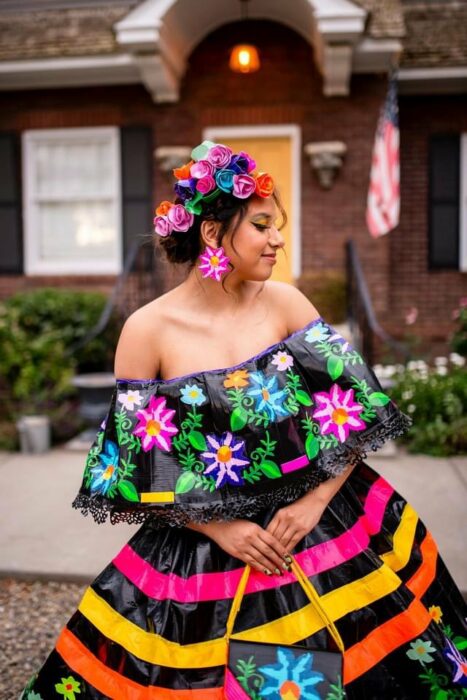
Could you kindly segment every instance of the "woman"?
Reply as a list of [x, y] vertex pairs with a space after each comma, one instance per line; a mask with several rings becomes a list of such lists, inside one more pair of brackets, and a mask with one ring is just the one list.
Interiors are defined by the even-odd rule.
[[459, 698], [467, 696], [467, 664], [461, 652], [467, 644], [462, 597], [437, 552], [433, 539], [408, 502], [362, 460], [370, 450], [407, 430], [411, 421], [385, 393], [359, 353], [322, 318], [316, 308], [293, 286], [268, 280], [284, 240], [276, 223], [278, 213], [286, 217], [271, 176], [258, 172], [250, 155], [206, 140], [192, 151], [192, 161], [176, 171], [176, 200], [159, 204], [154, 222], [156, 237], [171, 263], [189, 262], [189, 274], [181, 285], [136, 311], [124, 324], [115, 357], [116, 384], [108, 412], [88, 453], [82, 487], [73, 505], [98, 520], [142, 522], [142, 527], [90, 586], [44, 665], [23, 693], [27, 700], [44, 698], [222, 699], [228, 648], [226, 621], [245, 563], [252, 569], [231, 638], [326, 649], [334, 647], [324, 624], [311, 614], [309, 600], [289, 568], [292, 553], [320, 595], [320, 605], [335, 624], [344, 643], [344, 672], [337, 687], [324, 695], [315, 679], [285, 657], [273, 667], [259, 667], [253, 659], [233, 669], [236, 696], [290, 700], [317, 698]]

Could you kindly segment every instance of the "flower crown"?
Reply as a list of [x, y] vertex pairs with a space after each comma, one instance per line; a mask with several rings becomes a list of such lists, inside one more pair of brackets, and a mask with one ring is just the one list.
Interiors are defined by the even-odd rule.
[[275, 188], [272, 177], [266, 172], [253, 173], [257, 163], [244, 151], [234, 154], [228, 146], [206, 140], [192, 150], [190, 162], [172, 171], [178, 182], [173, 186], [177, 196], [184, 204], [162, 201], [157, 208], [154, 220], [155, 234], [165, 237], [176, 231], [187, 232], [193, 224], [194, 216], [202, 213], [204, 203], [210, 203], [216, 199], [222, 191], [244, 200], [254, 194], [262, 197], [269, 197]]

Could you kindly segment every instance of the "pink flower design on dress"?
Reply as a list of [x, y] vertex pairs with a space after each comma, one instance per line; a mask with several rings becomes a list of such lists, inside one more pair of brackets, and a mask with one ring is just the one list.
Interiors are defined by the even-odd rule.
[[149, 451], [155, 445], [160, 449], [166, 451], [171, 451], [171, 442], [172, 436], [179, 432], [178, 428], [171, 422], [175, 409], [166, 409], [166, 398], [151, 396], [148, 407], [137, 411], [136, 415], [139, 421], [132, 433], [141, 438], [142, 446], [145, 452]]
[[332, 385], [330, 392], [317, 392], [313, 394], [318, 406], [312, 415], [319, 420], [321, 435], [333, 433], [342, 444], [348, 437], [351, 430], [359, 431], [366, 429], [366, 424], [359, 416], [360, 412], [365, 408], [359, 403], [354, 400], [354, 391], [351, 387], [348, 391], [342, 390], [336, 383]]
[[293, 364], [293, 357], [288, 353], [284, 351], [278, 351], [273, 355], [273, 359], [271, 363], [276, 366], [279, 371], [284, 371], [290, 368]]
[[222, 247], [215, 249], [206, 244], [205, 250], [199, 257], [201, 262], [198, 266], [201, 271], [204, 278], [211, 277], [217, 281], [220, 281], [221, 276], [228, 268], [229, 257], [224, 255], [224, 251]]

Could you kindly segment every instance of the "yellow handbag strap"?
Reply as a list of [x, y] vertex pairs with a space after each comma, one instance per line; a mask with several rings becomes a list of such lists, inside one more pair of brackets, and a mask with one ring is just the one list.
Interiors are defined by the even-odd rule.
[[[310, 601], [314, 606], [335, 642], [340, 651], [344, 653], [344, 645], [341, 637], [336, 627], [333, 622], [329, 617], [321, 604], [320, 599], [314, 587], [295, 559], [291, 556], [292, 561], [291, 568], [297, 579]], [[242, 601], [251, 570], [250, 565], [246, 565], [239, 582], [227, 621], [225, 637], [229, 639], [231, 635], [236, 617]]]

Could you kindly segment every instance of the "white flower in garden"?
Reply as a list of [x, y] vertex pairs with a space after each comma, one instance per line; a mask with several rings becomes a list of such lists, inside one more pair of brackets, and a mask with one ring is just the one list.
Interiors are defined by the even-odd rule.
[[450, 353], [449, 358], [452, 364], [453, 364], [460, 367], [464, 366], [465, 362], [465, 358], [457, 353], [453, 352], [454, 353]]
[[440, 375], [444, 376], [448, 374], [448, 370], [447, 367], [443, 366], [438, 366], [436, 372], [439, 376]]
[[402, 392], [402, 399], [405, 400], [409, 400], [413, 397], [414, 393], [413, 391], [410, 390]]
[[134, 410], [135, 405], [140, 406], [143, 398], [139, 391], [140, 390], [130, 390], [127, 392], [123, 392], [118, 394], [118, 401], [128, 410]]
[[407, 408], [407, 410], [410, 414], [411, 413], [415, 412], [416, 408], [417, 407], [413, 404], [409, 404]]
[[434, 359], [434, 362], [436, 366], [444, 366], [448, 364], [448, 360], [446, 357], [442, 356], [439, 356]]

